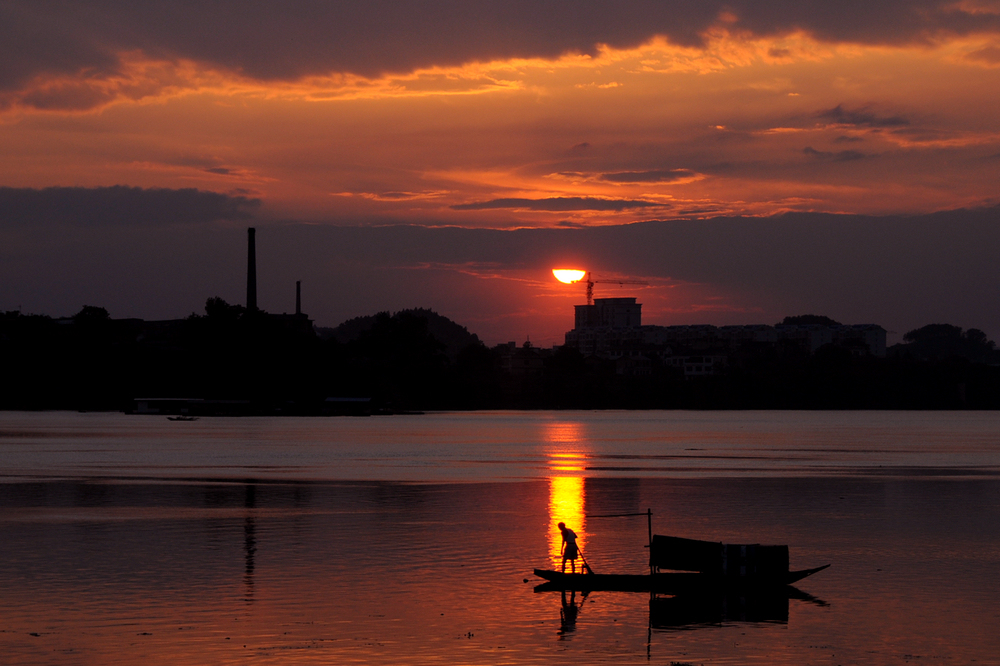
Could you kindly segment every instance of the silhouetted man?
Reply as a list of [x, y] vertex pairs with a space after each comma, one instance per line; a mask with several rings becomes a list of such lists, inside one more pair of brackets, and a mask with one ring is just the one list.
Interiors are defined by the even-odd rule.
[[561, 570], [564, 574], [567, 560], [571, 562], [571, 573], [575, 573], [575, 562], [579, 553], [579, 549], [576, 542], [577, 536], [572, 530], [566, 527], [565, 523], [561, 522], [557, 524], [562, 536], [562, 544], [561, 548], [562, 556], [562, 566]]

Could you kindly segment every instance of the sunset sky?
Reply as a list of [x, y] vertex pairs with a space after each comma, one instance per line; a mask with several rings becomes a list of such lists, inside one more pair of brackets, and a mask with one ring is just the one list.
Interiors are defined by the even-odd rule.
[[848, 323], [880, 323], [898, 336], [925, 323], [947, 322], [1000, 336], [1000, 0], [840, 2], [654, 0], [507, 2], [168, 2], [7, 0], [0, 3], [0, 309], [69, 316], [86, 303], [106, 307], [114, 317], [174, 318], [200, 310], [209, 295], [243, 302], [246, 226], [256, 226], [260, 306], [274, 313], [294, 309], [294, 281], [303, 280], [303, 308], [323, 327], [382, 310], [429, 306], [492, 343], [510, 340], [555, 344], [572, 325], [572, 304], [584, 302], [583, 287], [556, 283], [549, 269], [579, 266], [600, 278], [646, 280], [645, 287], [597, 286], [595, 296], [637, 296], [647, 323], [774, 323], [787, 315], [816, 313]]

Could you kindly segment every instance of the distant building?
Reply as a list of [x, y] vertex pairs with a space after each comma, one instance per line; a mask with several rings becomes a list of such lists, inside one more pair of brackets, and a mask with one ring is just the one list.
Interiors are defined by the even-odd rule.
[[675, 367], [682, 370], [685, 378], [704, 377], [719, 374], [728, 364], [728, 357], [724, 355], [714, 355], [680, 356], [669, 356], [665, 361], [668, 366]]
[[641, 304], [636, 303], [636, 298], [609, 298], [605, 299], [595, 299], [593, 305], [575, 305], [575, 328], [607, 328], [618, 329], [637, 328], [641, 326]]
[[772, 345], [778, 342], [779, 334], [775, 327], [764, 325], [731, 325], [718, 328], [720, 338], [727, 341], [730, 347], [748, 344], [757, 344]]
[[886, 330], [880, 326], [873, 324], [860, 324], [858, 325], [842, 325], [834, 329], [834, 342], [850, 348], [852, 342], [861, 343], [854, 348], [867, 348], [870, 354], [883, 359], [886, 355]]
[[848, 349], [854, 354], [883, 358], [886, 354], [886, 330], [880, 326], [872, 324], [849, 325], [827, 324], [734, 325], [718, 327], [709, 325], [656, 326], [642, 324], [640, 303], [634, 298], [595, 299], [593, 305], [575, 305], [575, 327], [565, 335], [565, 345], [577, 349], [584, 355], [615, 361], [617, 374], [637, 376], [650, 373], [654, 359], [666, 366], [682, 369], [685, 377], [697, 377], [717, 374], [729, 364], [731, 355], [749, 350], [772, 349], [781, 346], [810, 356], [828, 344]]
[[273, 326], [284, 329], [289, 332], [309, 336], [315, 336], [313, 321], [301, 310], [301, 281], [296, 281], [295, 311], [294, 315], [264, 313], [258, 309], [257, 302], [255, 228], [248, 228], [247, 265], [247, 298], [246, 313], [252, 317], [266, 316], [267, 321]]
[[641, 304], [637, 303], [635, 298], [595, 299], [593, 305], [575, 305], [575, 328], [566, 334], [566, 345], [576, 348], [586, 356], [596, 356], [608, 358], [617, 358], [630, 352], [637, 352], [643, 343], [641, 329]]
[[820, 347], [834, 343], [834, 333], [832, 327], [812, 324], [805, 325], [779, 325], [774, 328], [778, 333], [778, 340], [793, 342], [813, 355]]
[[634, 377], [641, 376], [650, 376], [652, 373], [652, 362], [650, 358], [644, 355], [632, 355], [628, 356], [621, 356], [615, 360], [615, 371], [617, 375]]
[[540, 374], [544, 368], [545, 358], [551, 354], [551, 350], [545, 350], [534, 347], [528, 340], [519, 348], [515, 341], [497, 345], [494, 349], [499, 355], [499, 366], [502, 371], [515, 376], [524, 376]]

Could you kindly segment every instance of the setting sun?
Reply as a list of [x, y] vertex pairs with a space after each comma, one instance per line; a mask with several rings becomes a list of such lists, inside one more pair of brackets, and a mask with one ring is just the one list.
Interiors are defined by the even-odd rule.
[[553, 269], [552, 272], [556, 279], [563, 283], [570, 284], [580, 281], [585, 275], [587, 271], [572, 269]]

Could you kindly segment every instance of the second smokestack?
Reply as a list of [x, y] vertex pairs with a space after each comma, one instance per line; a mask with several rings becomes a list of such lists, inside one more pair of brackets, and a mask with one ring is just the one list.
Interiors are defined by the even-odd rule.
[[248, 312], [253, 312], [257, 310], [256, 266], [255, 251], [255, 228], [248, 228], [248, 256], [247, 279], [247, 289], [246, 308]]

